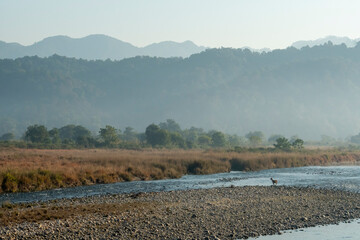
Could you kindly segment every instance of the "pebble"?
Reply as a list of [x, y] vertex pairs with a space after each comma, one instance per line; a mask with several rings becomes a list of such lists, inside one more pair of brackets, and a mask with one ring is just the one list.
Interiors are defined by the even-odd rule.
[[[38, 205], [44, 208], [51, 208], [71, 205], [80, 207], [95, 204], [116, 204], [118, 210], [106, 213], [92, 212], [71, 216], [65, 219], [51, 220], [36, 222], [24, 222], [7, 226], [0, 226], [0, 239], [245, 239], [262, 235], [279, 234], [283, 230], [296, 229], [318, 225], [333, 224], [353, 219], [360, 218], [360, 194], [333, 190], [276, 186], [278, 187], [248, 186], [244, 187], [221, 188], [151, 193], [110, 195], [89, 197], [45, 202]], [[130, 204], [131, 208], [124, 208]], [[39, 207], [34, 204], [32, 208]]]

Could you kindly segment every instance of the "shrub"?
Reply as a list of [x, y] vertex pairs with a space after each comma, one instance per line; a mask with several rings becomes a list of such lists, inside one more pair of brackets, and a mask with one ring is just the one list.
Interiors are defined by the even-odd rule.
[[233, 158], [230, 160], [231, 170], [234, 171], [243, 171], [247, 169], [248, 168], [248, 164], [243, 160], [237, 158]]
[[18, 189], [18, 180], [14, 175], [12, 172], [6, 172], [3, 177], [2, 179], [3, 179], [1, 187], [4, 192], [16, 192]]
[[190, 163], [187, 167], [187, 173], [192, 174], [198, 174], [200, 173], [202, 168], [203, 168], [203, 166], [202, 162], [196, 161], [192, 163]]

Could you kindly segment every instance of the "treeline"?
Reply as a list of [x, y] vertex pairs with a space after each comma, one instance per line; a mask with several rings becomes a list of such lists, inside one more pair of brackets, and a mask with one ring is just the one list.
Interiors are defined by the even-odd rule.
[[210, 49], [186, 58], [163, 58], [137, 57], [116, 61], [89, 61], [55, 55], [47, 58], [31, 57], [0, 60], [0, 102], [5, 104], [0, 104], [0, 136], [10, 131], [19, 137], [31, 123], [38, 123], [50, 126], [63, 126], [69, 123], [78, 123], [94, 131], [107, 124], [114, 125], [121, 121], [121, 128], [131, 126], [137, 129], [145, 129], [150, 121], [160, 121], [170, 117], [188, 126], [201, 126], [205, 129], [218, 129], [224, 132], [236, 132], [244, 134], [253, 129], [260, 129], [267, 134], [280, 133], [290, 136], [298, 133], [306, 139], [317, 139], [323, 134], [343, 138], [357, 132], [360, 113], [357, 104], [360, 100], [360, 43], [353, 48], [348, 48], [344, 45], [333, 45], [329, 43], [322, 46], [276, 50], [266, 53], [255, 53], [248, 50], [223, 48], [217, 49]]
[[34, 125], [28, 126], [26, 131], [20, 141], [15, 141], [15, 136], [11, 133], [3, 134], [0, 138], [2, 145], [11, 145], [19, 147], [40, 148], [114, 148], [137, 149], [149, 147], [158, 148], [179, 148], [184, 149], [205, 148], [232, 148], [238, 151], [242, 151], [246, 147], [262, 147], [271, 145], [278, 149], [288, 151], [292, 149], [299, 149], [303, 148], [304, 141], [295, 136], [289, 140], [281, 135], [272, 135], [266, 140], [264, 134], [260, 131], [250, 132], [244, 136], [233, 135], [214, 130], [209, 131], [205, 131], [201, 128], [191, 127], [192, 128], [182, 130], [179, 124], [170, 118], [165, 121], [158, 124], [151, 124], [146, 128], [145, 132], [137, 132], [131, 127], [126, 127], [123, 131], [112, 126], [108, 125], [101, 129], [95, 134], [83, 126], [70, 124], [59, 128], [48, 129], [43, 125]]

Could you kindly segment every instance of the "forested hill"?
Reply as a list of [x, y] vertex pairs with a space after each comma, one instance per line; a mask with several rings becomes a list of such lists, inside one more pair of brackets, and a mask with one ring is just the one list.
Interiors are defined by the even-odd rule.
[[160, 58], [138, 57], [115, 61], [89, 61], [63, 57], [55, 55], [47, 58], [27, 57], [11, 60], [0, 60], [0, 134], [8, 132], [22, 133], [29, 124], [43, 124], [50, 128], [63, 126], [71, 123], [80, 124], [91, 129], [96, 129], [107, 124], [120, 128], [131, 126], [142, 132], [149, 123], [157, 123], [169, 118], [177, 120], [183, 128], [193, 126], [243, 135], [250, 131], [261, 130], [268, 136], [276, 133], [288, 136], [296, 134], [303, 139], [317, 139], [323, 134], [335, 137], [344, 137], [357, 134], [360, 130], [360, 44], [353, 48], [348, 48], [344, 45], [327, 44], [310, 48], [277, 50], [267, 53], [256, 53], [248, 50], [232, 49], [209, 49], [204, 52], [185, 58]]

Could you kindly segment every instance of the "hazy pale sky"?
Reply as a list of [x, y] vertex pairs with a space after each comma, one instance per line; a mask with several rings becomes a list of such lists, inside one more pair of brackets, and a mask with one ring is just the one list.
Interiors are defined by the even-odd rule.
[[360, 38], [360, 1], [355, 0], [211, 0], [61, 0], [0, 0], [0, 40], [7, 42], [18, 42], [24, 45], [29, 45], [46, 37], [58, 35], [65, 35], [75, 38], [83, 37], [92, 34], [105, 34], [130, 43], [136, 46], [143, 46], [156, 42], [170, 40], [179, 42], [190, 40], [199, 45], [210, 47], [232, 47], [237, 48], [247, 46], [255, 48], [285, 48], [295, 41], [300, 40], [310, 40], [332, 35], [354, 38]]

